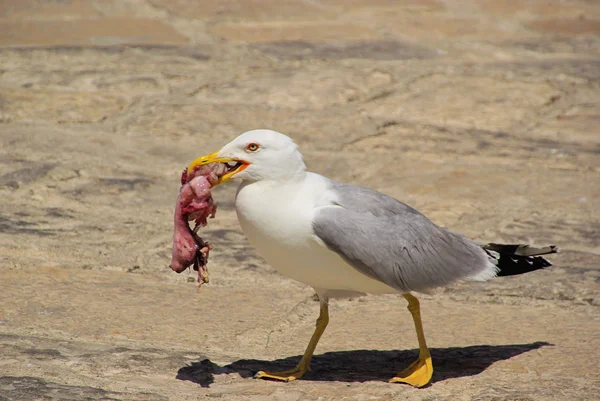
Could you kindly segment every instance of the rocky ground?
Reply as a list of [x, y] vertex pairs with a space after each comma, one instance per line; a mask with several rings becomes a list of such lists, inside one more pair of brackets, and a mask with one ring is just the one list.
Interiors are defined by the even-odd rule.
[[[597, 0], [547, 1], [335, 0], [319, 1], [25, 0], [0, 3], [0, 400], [527, 400], [599, 400], [600, 394], [600, 10]], [[256, 369], [290, 367], [300, 358], [319, 311], [311, 289], [278, 275], [253, 251], [238, 227], [233, 208], [234, 183], [215, 189], [220, 213], [202, 233], [216, 246], [210, 260], [211, 282], [197, 293], [193, 274], [175, 274], [168, 269], [173, 211], [181, 169], [193, 158], [215, 150], [243, 131], [266, 127], [287, 133], [297, 141], [311, 170], [388, 193], [425, 212], [435, 222], [479, 240], [560, 245], [563, 253], [551, 256], [554, 268], [485, 283], [458, 284], [422, 299], [424, 322], [436, 369], [432, 384], [423, 390], [385, 382], [417, 357], [416, 338], [404, 300], [398, 296], [372, 296], [332, 301], [330, 325], [318, 347], [311, 374], [289, 384], [252, 380]]]

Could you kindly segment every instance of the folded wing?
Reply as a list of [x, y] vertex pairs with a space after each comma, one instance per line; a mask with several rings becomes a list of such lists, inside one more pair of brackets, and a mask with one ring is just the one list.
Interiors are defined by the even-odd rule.
[[484, 280], [494, 277], [497, 273], [497, 269], [483, 249], [472, 241], [458, 234], [437, 226], [426, 217], [411, 207], [389, 196], [363, 187], [331, 181], [331, 191], [335, 200], [331, 205], [321, 207], [313, 220], [313, 228], [316, 236], [322, 240], [329, 249], [335, 251], [349, 264], [364, 274], [385, 283], [401, 292], [416, 291], [425, 292], [461, 279]]

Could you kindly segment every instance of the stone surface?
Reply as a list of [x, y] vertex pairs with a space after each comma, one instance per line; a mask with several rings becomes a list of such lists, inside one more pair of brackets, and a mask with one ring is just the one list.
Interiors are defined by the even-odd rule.
[[[90, 0], [56, 1], [27, 0], [0, 3], [0, 349], [0, 400], [106, 399], [139, 400], [595, 400], [600, 398], [600, 188], [600, 10], [595, 1], [366, 1], [235, 1]], [[550, 258], [556, 266], [544, 271], [482, 283], [459, 283], [422, 298], [425, 331], [434, 356], [433, 384], [421, 390], [386, 382], [416, 357], [416, 337], [401, 296], [369, 296], [331, 301], [331, 322], [317, 350], [312, 371], [305, 379], [288, 384], [251, 380], [255, 370], [287, 368], [298, 360], [312, 332], [319, 307], [311, 289], [279, 275], [255, 253], [239, 229], [234, 210], [235, 183], [216, 188], [219, 213], [202, 234], [215, 245], [209, 266], [212, 280], [197, 293], [193, 274], [176, 275], [168, 269], [173, 211], [181, 168], [198, 155], [212, 152], [243, 131], [262, 126], [293, 135], [313, 171], [387, 192], [424, 212], [437, 223], [481, 241], [559, 244], [563, 252]]]
[[85, 19], [65, 21], [57, 21], [53, 20], [47, 21], [0, 21], [0, 28], [4, 33], [0, 40], [0, 46], [54, 46], [59, 45], [82, 46], [131, 45], [154, 44], [181, 44], [187, 42], [186, 38], [171, 27], [161, 22], [147, 19], [123, 18], [99, 18], [97, 19]]

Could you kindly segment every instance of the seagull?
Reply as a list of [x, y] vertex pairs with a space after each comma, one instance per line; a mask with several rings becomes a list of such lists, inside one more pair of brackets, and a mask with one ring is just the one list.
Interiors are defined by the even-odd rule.
[[401, 294], [406, 299], [415, 327], [419, 348], [419, 359], [389, 380], [422, 388], [430, 382], [433, 372], [432, 361], [423, 330], [419, 301], [413, 293], [426, 293], [460, 280], [486, 281], [497, 276], [520, 274], [551, 266], [550, 262], [538, 255], [558, 252], [558, 248], [551, 246], [540, 248], [522, 245], [479, 244], [463, 236], [436, 225], [415, 209], [387, 195], [361, 186], [337, 182], [316, 173], [308, 172], [301, 153], [292, 139], [276, 131], [260, 129], [245, 132], [218, 151], [195, 159], [188, 167], [189, 173], [199, 166], [215, 163], [227, 163], [227, 172], [218, 179], [217, 185], [235, 179], [241, 181], [235, 197], [235, 207], [241, 228], [258, 253], [280, 273], [312, 287], [319, 298], [320, 312], [314, 333], [300, 361], [294, 369], [281, 372], [258, 371], [255, 378], [289, 381], [301, 378], [310, 368], [310, 362], [318, 342], [329, 321], [328, 300], [340, 293]]

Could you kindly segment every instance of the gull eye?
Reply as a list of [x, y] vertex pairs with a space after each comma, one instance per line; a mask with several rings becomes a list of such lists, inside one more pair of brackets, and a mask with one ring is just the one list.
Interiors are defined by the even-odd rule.
[[256, 143], [250, 143], [246, 146], [246, 150], [252, 152], [258, 151], [257, 150], [261, 147]]

